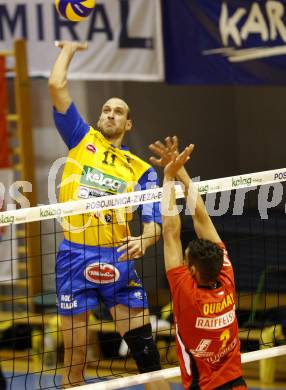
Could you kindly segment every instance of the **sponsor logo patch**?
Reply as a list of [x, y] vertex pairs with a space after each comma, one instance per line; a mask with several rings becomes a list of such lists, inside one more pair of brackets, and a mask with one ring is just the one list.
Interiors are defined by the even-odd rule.
[[112, 223], [112, 215], [110, 214], [105, 214], [104, 217], [105, 222], [108, 223]]
[[135, 281], [136, 280], [131, 280], [128, 285], [128, 287], [142, 287], [142, 284]]
[[60, 308], [63, 309], [71, 309], [76, 308], [78, 307], [78, 303], [76, 299], [75, 300], [72, 294], [64, 294], [60, 296]]
[[210, 318], [206, 317], [197, 317], [195, 327], [199, 329], [210, 329], [208, 330], [215, 329], [219, 329], [227, 326], [231, 324], [235, 321], [235, 307], [234, 309], [220, 316]]
[[93, 189], [88, 187], [80, 186], [79, 188], [79, 192], [78, 194], [79, 198], [87, 199], [90, 198], [97, 197], [106, 196], [106, 192], [101, 191], [96, 189]]
[[97, 151], [96, 147], [95, 146], [91, 144], [87, 144], [86, 147], [86, 149], [92, 153], [96, 153]]
[[207, 351], [207, 350], [210, 345], [212, 341], [213, 340], [207, 339], [201, 339], [201, 340], [196, 349], [197, 352], [203, 352]]
[[118, 178], [111, 175], [106, 174], [97, 169], [88, 166], [84, 166], [81, 179], [81, 184], [87, 185], [91, 187], [99, 189], [112, 194], [124, 192], [127, 186], [126, 182]]
[[203, 311], [204, 315], [215, 314], [222, 312], [224, 310], [235, 303], [234, 301], [233, 294], [231, 293], [224, 297], [224, 298], [222, 301], [218, 302], [207, 303], [203, 305]]
[[93, 263], [86, 267], [86, 268], [84, 272], [84, 275], [87, 280], [94, 283], [101, 284], [106, 284], [115, 282], [119, 279], [120, 273], [118, 269], [112, 265], [108, 263]]
[[262, 182], [262, 179], [260, 178], [246, 177], [239, 177], [235, 176], [237, 177], [232, 177], [232, 188], [234, 188], [242, 186], [247, 186], [245, 187], [258, 185]]
[[3, 224], [8, 223], [6, 224], [14, 223], [15, 217], [11, 215], [11, 216], [9, 215], [5, 216], [7, 215], [3, 215], [1, 216], [0, 217], [0, 223]]
[[141, 292], [140, 291], [136, 291], [134, 294], [134, 298], [138, 299], [139, 300], [143, 300], [143, 296]]

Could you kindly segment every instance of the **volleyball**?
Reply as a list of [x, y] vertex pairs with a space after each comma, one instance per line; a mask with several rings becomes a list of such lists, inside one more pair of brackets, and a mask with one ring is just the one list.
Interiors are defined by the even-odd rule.
[[96, 4], [95, 0], [55, 0], [55, 5], [58, 12], [61, 15], [67, 19], [74, 22], [78, 22], [84, 20], [93, 10]]

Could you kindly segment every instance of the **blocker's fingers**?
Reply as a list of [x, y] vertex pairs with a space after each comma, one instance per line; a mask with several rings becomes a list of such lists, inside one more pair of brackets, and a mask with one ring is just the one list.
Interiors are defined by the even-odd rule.
[[166, 145], [169, 150], [172, 150], [173, 143], [171, 137], [170, 138], [169, 136], [165, 138]]
[[162, 149], [166, 149], [165, 145], [160, 141], [158, 139], [155, 143], [156, 146]]
[[172, 146], [172, 150], [177, 150], [179, 145], [178, 144], [178, 138], [177, 136], [173, 136], [172, 139], [173, 144]]
[[180, 165], [183, 165], [191, 158], [187, 155], [181, 155], [183, 156], [178, 156], [177, 161], [176, 159], [176, 163]]
[[186, 148], [186, 153], [190, 156], [191, 155], [193, 151], [195, 146], [193, 145], [195, 144], [191, 144], [187, 147]]
[[164, 146], [163, 148], [157, 145], [153, 144], [152, 144], [150, 145], [149, 146], [150, 150], [162, 157], [163, 157], [166, 152], [166, 148]]
[[152, 164], [158, 166], [162, 166], [162, 164], [161, 159], [158, 159], [154, 157], [150, 157], [149, 159]]
[[194, 145], [191, 145], [187, 147], [183, 150], [183, 152], [178, 155], [180, 156], [177, 156], [177, 161], [181, 163], [181, 162], [185, 162], [189, 160], [190, 159], [190, 155], [192, 152], [194, 148]]

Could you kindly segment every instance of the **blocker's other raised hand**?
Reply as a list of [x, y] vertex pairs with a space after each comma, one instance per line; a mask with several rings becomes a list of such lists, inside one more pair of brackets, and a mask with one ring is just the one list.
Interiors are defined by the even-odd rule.
[[150, 160], [152, 164], [157, 166], [164, 167], [171, 161], [174, 156], [178, 151], [178, 138], [175, 136], [171, 137], [166, 137], [165, 139], [165, 143], [162, 143], [162, 142], [158, 140], [155, 142], [149, 145], [149, 148], [153, 153], [157, 155], [157, 157], [150, 157]]
[[190, 158], [190, 156], [194, 150], [194, 146], [195, 145], [191, 144], [185, 148], [181, 153], [177, 152], [177, 151], [172, 154], [172, 158], [170, 162], [165, 166], [164, 171], [164, 175], [170, 178], [175, 178], [178, 172], [185, 164]]

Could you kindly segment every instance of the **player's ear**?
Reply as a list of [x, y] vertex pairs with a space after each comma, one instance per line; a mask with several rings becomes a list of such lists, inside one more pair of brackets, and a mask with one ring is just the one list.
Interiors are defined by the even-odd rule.
[[125, 127], [125, 131], [129, 131], [133, 128], [132, 127], [133, 124], [131, 119], [127, 119]]
[[196, 274], [196, 267], [193, 265], [191, 265], [190, 269], [189, 267], [191, 275], [194, 277]]

